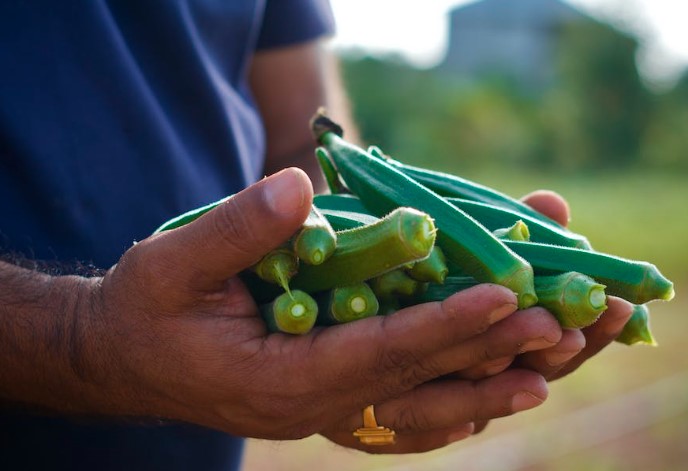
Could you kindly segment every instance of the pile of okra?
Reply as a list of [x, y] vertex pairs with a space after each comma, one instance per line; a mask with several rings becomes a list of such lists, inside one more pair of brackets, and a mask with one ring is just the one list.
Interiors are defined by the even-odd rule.
[[[519, 309], [537, 305], [547, 308], [564, 328], [582, 328], [593, 324], [606, 310], [607, 295], [621, 297], [634, 305], [634, 313], [617, 340], [626, 344], [656, 344], [650, 331], [648, 303], [655, 300], [670, 300], [674, 294], [673, 285], [653, 264], [618, 257], [594, 250], [584, 236], [571, 231], [514, 198], [496, 190], [458, 176], [407, 165], [388, 156], [375, 147], [365, 149], [344, 140], [341, 128], [320, 112], [310, 123], [319, 145], [315, 153], [331, 193], [315, 195], [310, 214], [297, 233], [281, 247], [269, 253], [241, 276], [256, 300], [269, 331], [304, 335], [316, 326], [331, 326], [378, 315], [385, 315], [415, 304], [440, 300], [479, 283], [495, 283], [507, 287], [517, 294]], [[156, 232], [185, 225], [219, 204], [223, 200], [181, 215], [163, 224]]]

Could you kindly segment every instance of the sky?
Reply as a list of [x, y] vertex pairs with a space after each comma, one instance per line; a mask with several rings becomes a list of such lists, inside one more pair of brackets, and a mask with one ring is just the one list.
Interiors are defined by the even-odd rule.
[[[416, 67], [431, 67], [441, 60], [446, 49], [448, 29], [448, 13], [452, 8], [469, 3], [475, 0], [364, 0], [331, 0], [338, 31], [332, 42], [334, 48], [357, 48], [372, 54], [399, 54]], [[688, 0], [564, 0], [569, 3], [596, 18], [609, 22], [621, 30], [634, 34], [639, 40], [638, 66], [643, 77], [651, 84], [659, 86], [670, 86], [688, 65], [688, 28], [685, 23], [688, 18]]]

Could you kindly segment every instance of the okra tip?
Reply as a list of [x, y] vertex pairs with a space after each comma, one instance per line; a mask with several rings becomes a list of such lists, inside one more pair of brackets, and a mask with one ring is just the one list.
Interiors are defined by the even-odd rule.
[[655, 299], [669, 301], [673, 299], [675, 295], [674, 285], [670, 280], [663, 276], [661, 272], [652, 264], [648, 264], [649, 266], [645, 282], [644, 284], [646, 288], [645, 291], [647, 301]]

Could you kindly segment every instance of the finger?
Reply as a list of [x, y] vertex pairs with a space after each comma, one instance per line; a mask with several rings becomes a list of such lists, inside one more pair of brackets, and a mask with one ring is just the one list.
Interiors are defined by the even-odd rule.
[[514, 357], [509, 355], [508, 357], [500, 358], [477, 365], [463, 370], [456, 373], [456, 377], [471, 380], [477, 380], [496, 375], [507, 369], [512, 364]]
[[[457, 380], [442, 380], [426, 383], [396, 398], [375, 405], [375, 414], [378, 425], [390, 428], [400, 435], [426, 432], [453, 427], [457, 424], [488, 420], [509, 415], [535, 407], [544, 402], [548, 393], [546, 382], [542, 376], [532, 371], [515, 369], [506, 371], [496, 376], [477, 381]], [[357, 413], [349, 416], [338, 425], [339, 431], [354, 431], [361, 426], [362, 415]]]
[[451, 372], [459, 371], [459, 377], [475, 378], [477, 373], [485, 364], [493, 368], [492, 362], [511, 358], [520, 353], [549, 348], [555, 345], [560, 341], [562, 333], [560, 326], [551, 314], [541, 307], [536, 307], [518, 311], [494, 325], [486, 332], [438, 353], [424, 361], [426, 370], [432, 368], [439, 370]]
[[367, 445], [363, 444], [349, 432], [335, 432], [322, 434], [329, 439], [345, 447], [362, 451], [373, 454], [397, 454], [422, 453], [441, 448], [453, 443], [463, 440], [469, 437], [473, 434], [474, 426], [471, 422], [456, 427], [419, 433], [403, 434], [399, 434], [395, 435], [395, 443], [391, 445], [379, 446]]
[[567, 363], [584, 349], [586, 344], [586, 338], [582, 331], [578, 329], [564, 329], [562, 335], [561, 339], [555, 346], [543, 350], [528, 352], [521, 355], [517, 358], [516, 363], [519, 367], [527, 368], [536, 371], [542, 375], [547, 379], [551, 377]]
[[582, 351], [568, 362], [549, 379], [555, 379], [566, 375], [578, 368], [584, 362], [599, 352], [614, 340], [619, 335], [627, 321], [631, 317], [633, 308], [632, 304], [620, 298], [609, 296], [607, 300], [608, 307], [596, 323], [582, 330], [586, 340], [586, 346]]
[[189, 282], [206, 289], [208, 283], [221, 282], [252, 265], [268, 252], [281, 244], [292, 235], [306, 218], [311, 206], [313, 191], [310, 181], [304, 172], [295, 168], [289, 168], [264, 179], [232, 197], [214, 209], [188, 225], [155, 236], [158, 253], [162, 258], [166, 256], [175, 261], [173, 268], [178, 271], [189, 267]]
[[474, 426], [473, 435], [476, 435], [483, 432], [487, 427], [490, 421], [488, 420], [482, 420], [480, 421], [475, 421]]
[[527, 204], [537, 211], [554, 220], [564, 226], [568, 225], [570, 218], [570, 212], [568, 204], [565, 199], [555, 192], [547, 190], [537, 190], [523, 197], [522, 200]]
[[305, 372], [320, 371], [320, 387], [328, 385], [334, 389], [329, 397], [338, 396], [343, 402], [339, 406], [344, 409], [376, 402], [409, 390], [419, 384], [443, 375], [448, 371], [432, 369], [423, 359], [444, 349], [449, 348], [487, 330], [489, 326], [501, 320], [515, 311], [517, 302], [514, 292], [499, 285], [482, 284], [451, 296], [442, 302], [427, 303], [403, 309], [389, 316], [370, 318], [321, 330], [312, 340], [308, 357], [303, 359]]

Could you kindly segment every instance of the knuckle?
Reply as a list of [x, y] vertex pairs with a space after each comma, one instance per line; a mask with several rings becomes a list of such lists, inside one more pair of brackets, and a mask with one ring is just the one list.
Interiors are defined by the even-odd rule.
[[426, 382], [437, 378], [441, 376], [443, 372], [439, 366], [428, 361], [421, 361], [406, 369], [400, 377], [400, 385], [405, 389], [409, 389]]
[[407, 432], [419, 432], [433, 429], [432, 428], [429, 418], [424, 414], [420, 408], [414, 407], [411, 403], [400, 408], [397, 413], [395, 427], [398, 431]]
[[497, 359], [502, 356], [502, 354], [500, 346], [496, 346], [495, 348], [491, 348], [491, 346], [487, 345], [481, 345], [471, 350], [471, 365], [483, 365]]
[[405, 370], [408, 366], [418, 362], [417, 356], [410, 350], [399, 348], [382, 348], [378, 350], [376, 362], [380, 369], [386, 372], [397, 372]]

